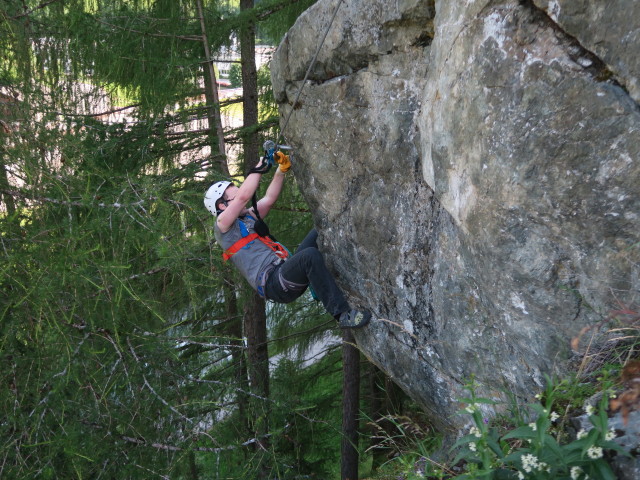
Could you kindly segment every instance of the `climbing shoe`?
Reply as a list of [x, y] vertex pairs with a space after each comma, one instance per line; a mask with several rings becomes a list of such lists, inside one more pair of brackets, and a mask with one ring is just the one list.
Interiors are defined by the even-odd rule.
[[363, 312], [356, 310], [349, 310], [344, 312], [339, 315], [338, 321], [340, 328], [358, 328], [363, 327], [369, 323], [372, 315], [368, 312]]

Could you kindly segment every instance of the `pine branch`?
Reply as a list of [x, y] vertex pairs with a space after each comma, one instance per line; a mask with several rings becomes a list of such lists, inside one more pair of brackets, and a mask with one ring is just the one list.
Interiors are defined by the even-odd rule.
[[29, 15], [37, 10], [44, 8], [49, 5], [61, 0], [49, 0], [51, 1], [44, 2], [37, 6], [21, 14], [17, 15], [13, 17], [8, 17], [12, 20], [16, 20]]
[[173, 445], [166, 444], [157, 442], [149, 443], [146, 440], [122, 435], [120, 438], [125, 441], [141, 446], [147, 446], [161, 450], [172, 451], [193, 451], [217, 453], [234, 450], [253, 445], [260, 442], [264, 439], [269, 438], [273, 435], [270, 434], [267, 434], [247, 440], [239, 445], [232, 445], [224, 447], [192, 447], [187, 449]]
[[184, 35], [186, 36], [168, 34], [154, 33], [150, 33], [130, 28], [122, 27], [121, 26], [104, 21], [105, 20], [96, 19], [97, 22], [113, 28], [131, 33], [135, 33], [143, 36], [165, 38], [173, 38], [181, 40], [195, 41], [202, 42], [203, 40], [201, 36], [197, 35]]
[[[150, 384], [147, 379], [143, 373], [142, 377], [145, 385], [153, 394], [157, 399], [174, 413], [184, 420], [189, 423], [193, 423], [194, 421], [187, 417], [177, 410], [164, 399]], [[140, 363], [140, 359], [137, 354], [131, 342], [129, 337], [127, 337], [127, 343], [129, 347], [131, 353], [133, 357], [138, 364]]]
[[65, 206], [88, 207], [114, 208], [116, 209], [134, 207], [140, 207], [147, 201], [157, 201], [157, 197], [150, 197], [146, 200], [142, 199], [136, 202], [129, 204], [123, 204], [116, 202], [109, 204], [101, 202], [96, 204], [84, 203], [77, 201], [70, 201], [41, 196], [31, 196], [23, 192], [12, 190], [0, 189], [0, 194], [12, 196], [14, 198], [20, 198], [24, 200], [29, 200], [43, 204], [50, 203]]
[[206, 135], [211, 132], [211, 129], [207, 128], [204, 129], [192, 130], [177, 132], [166, 132], [163, 134], [167, 137], [174, 137], [182, 138], [191, 135]]
[[[237, 64], [241, 64], [241, 61], [239, 60], [218, 59], [217, 59], [212, 59], [211, 61], [218, 63], [226, 63]], [[204, 60], [206, 61], [199, 62], [201, 63], [205, 63], [208, 61]]]
[[140, 106], [140, 104], [133, 104], [135, 105], [130, 105], [123, 107], [115, 108], [111, 110], [97, 113], [87, 114], [82, 114], [70, 113], [72, 114], [61, 112], [49, 112], [51, 113], [65, 117], [74, 117], [91, 118], [111, 115], [128, 109], [136, 108]]
[[290, 6], [300, 2], [302, 0], [288, 0], [290, 1], [280, 3], [273, 7], [269, 7], [261, 9], [257, 6], [255, 10], [259, 11], [264, 9], [265, 10], [256, 15], [256, 19], [260, 21], [265, 19], [274, 14]]

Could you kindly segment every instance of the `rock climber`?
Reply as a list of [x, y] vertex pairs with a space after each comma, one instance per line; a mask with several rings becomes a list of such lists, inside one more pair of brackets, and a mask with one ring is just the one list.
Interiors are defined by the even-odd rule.
[[[228, 181], [221, 181], [214, 184], [206, 191], [204, 205], [216, 218], [214, 229], [215, 238], [224, 250], [223, 257], [230, 260], [261, 297], [279, 303], [289, 303], [301, 296], [309, 286], [328, 312], [336, 319], [341, 328], [359, 328], [369, 323], [371, 315], [351, 308], [327, 267], [316, 243], [317, 232], [313, 229], [302, 242], [294, 255], [290, 255], [285, 248], [271, 237], [262, 219], [267, 215], [281, 193], [286, 172], [292, 167], [289, 156], [275, 151], [274, 162], [279, 164], [263, 198], [256, 202], [255, 194], [262, 176], [272, 167], [266, 154], [250, 172], [239, 188]], [[246, 207], [251, 200], [254, 205]]]

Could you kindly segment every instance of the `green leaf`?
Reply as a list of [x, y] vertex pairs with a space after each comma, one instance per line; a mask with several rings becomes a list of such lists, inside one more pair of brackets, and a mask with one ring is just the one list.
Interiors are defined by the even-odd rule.
[[471, 463], [479, 463], [479, 461], [476, 456], [475, 453], [467, 449], [463, 449], [462, 451], [457, 454], [452, 463], [454, 465], [458, 463], [459, 461], [463, 459]]
[[631, 454], [617, 443], [613, 441], [604, 441], [599, 443], [599, 447], [600, 446], [604, 449], [613, 450], [620, 454], [624, 455], [630, 458], [635, 458]]
[[[551, 435], [545, 434], [543, 437], [543, 446], [549, 449], [553, 454], [556, 458], [561, 459], [563, 458], [564, 454], [562, 449], [555, 439]], [[551, 462], [546, 462], [549, 463]]]
[[493, 438], [491, 437], [487, 437], [486, 440], [487, 444], [492, 451], [499, 457], [497, 458], [503, 458], [504, 454], [504, 453], [501, 448], [497, 441]]
[[596, 470], [597, 474], [593, 476], [601, 480], [616, 480], [616, 477], [607, 463], [600, 459], [592, 463], [592, 467]]
[[504, 463], [512, 464], [513, 465], [517, 464], [518, 466], [521, 465], [521, 457], [526, 454], [531, 453], [531, 449], [520, 449], [508, 455], [503, 459]]
[[528, 426], [521, 426], [509, 432], [502, 437], [503, 440], [514, 438], [533, 439], [537, 437], [535, 432]]
[[481, 397], [477, 397], [476, 399], [475, 397], [475, 403], [488, 404], [492, 405], [496, 405], [501, 403], [490, 399]]
[[455, 449], [464, 445], [466, 445], [471, 442], [476, 442], [479, 440], [475, 435], [469, 434], [470, 435], [466, 435], [458, 440], [454, 444], [450, 449], [449, 451], [451, 451]]

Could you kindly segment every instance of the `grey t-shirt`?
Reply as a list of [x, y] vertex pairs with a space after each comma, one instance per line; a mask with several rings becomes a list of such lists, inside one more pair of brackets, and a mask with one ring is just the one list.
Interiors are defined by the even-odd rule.
[[[257, 290], [260, 274], [272, 263], [279, 259], [273, 250], [265, 245], [261, 240], [256, 239], [232, 256], [230, 260], [247, 280], [253, 288]], [[245, 215], [237, 220], [228, 232], [222, 233], [216, 223], [214, 227], [214, 234], [217, 242], [225, 251], [243, 237], [239, 222], [242, 221], [245, 225], [249, 234], [254, 233], [254, 225], [256, 220], [249, 215]]]

